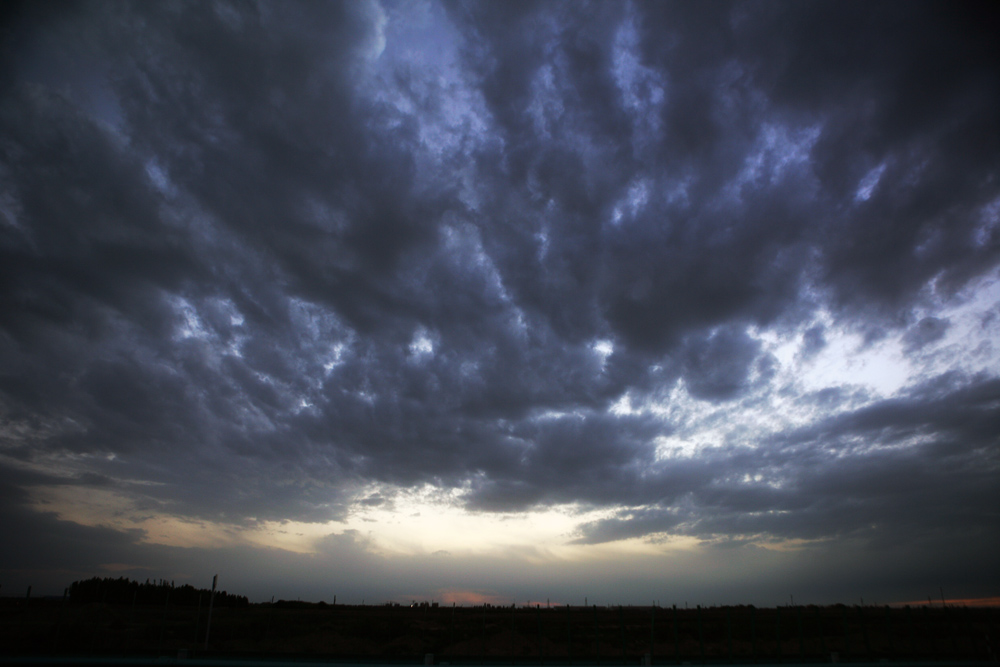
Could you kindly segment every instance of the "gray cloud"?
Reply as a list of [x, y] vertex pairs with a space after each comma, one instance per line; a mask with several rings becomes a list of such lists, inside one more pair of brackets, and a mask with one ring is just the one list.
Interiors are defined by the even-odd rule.
[[[248, 5], [235, 3], [88, 4], [16, 10], [5, 18], [0, 88], [0, 470], [11, 483], [4, 505], [27, 527], [25, 499], [38, 486], [59, 483], [111, 489], [178, 517], [231, 522], [344, 520], [356, 505], [393, 508], [390, 487], [461, 489], [459, 503], [472, 512], [518, 512], [558, 505], [607, 510], [609, 518], [581, 525], [571, 541], [590, 544], [635, 537], [691, 534], [712, 545], [791, 539], [943, 544], [995, 538], [988, 509], [996, 498], [996, 375], [918, 369], [903, 391], [887, 398], [837, 381], [808, 386], [782, 364], [813, 364], [841, 331], [898, 338], [912, 353], [965, 325], [942, 310], [998, 270], [999, 86], [994, 72], [996, 11], [986, 6], [679, 3], [577, 5], [453, 3], [426, 8], [435, 45], [397, 23], [401, 5], [334, 2]], [[62, 534], [99, 542], [102, 537], [46, 514], [37, 551], [55, 550]], [[767, 336], [802, 338], [794, 363], [778, 359]], [[136, 534], [105, 537], [139, 560], [154, 558]], [[698, 444], [692, 457], [663, 457], [659, 447], [668, 438]]]
[[999, 419], [996, 408], [1000, 387], [994, 378], [974, 378], [967, 384], [950, 375], [928, 381], [900, 398], [879, 401], [789, 432], [753, 450], [718, 450], [679, 464], [686, 484], [678, 494], [669, 466], [654, 488], [675, 491], [664, 500], [649, 494], [640, 509], [623, 509], [611, 518], [583, 525], [577, 542], [587, 544], [662, 533], [688, 534], [707, 539], [723, 536], [773, 537], [799, 539], [832, 539], [852, 537], [907, 542], [915, 536], [976, 534], [980, 539], [994, 540], [991, 506], [1000, 498], [1000, 488], [995, 481]]
[[904, 340], [909, 350], [917, 350], [930, 343], [934, 342], [943, 338], [950, 324], [947, 319], [932, 317], [925, 317], [918, 322], [909, 329], [904, 336]]
[[722, 400], [736, 397], [744, 390], [749, 381], [751, 366], [759, 352], [760, 344], [747, 335], [745, 331], [736, 328], [714, 332], [706, 338], [692, 340], [687, 346], [685, 364], [688, 391], [695, 397], [710, 400]]
[[808, 328], [803, 336], [803, 344], [801, 352], [805, 357], [809, 357], [813, 356], [825, 347], [827, 343], [824, 333], [824, 328], [819, 325]]

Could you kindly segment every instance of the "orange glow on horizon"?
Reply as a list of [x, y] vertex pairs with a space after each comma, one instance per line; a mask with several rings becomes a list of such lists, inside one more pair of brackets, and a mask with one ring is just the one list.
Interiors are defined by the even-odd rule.
[[438, 592], [439, 599], [442, 604], [454, 604], [460, 606], [470, 605], [474, 606], [488, 604], [499, 606], [505, 606], [510, 604], [511, 600], [494, 593], [487, 592], [457, 589], [447, 589]]

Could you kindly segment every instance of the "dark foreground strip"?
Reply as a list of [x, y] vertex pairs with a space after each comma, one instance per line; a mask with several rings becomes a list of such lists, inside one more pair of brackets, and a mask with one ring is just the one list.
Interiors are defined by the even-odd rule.
[[[0, 656], [0, 666], [32, 666], [61, 665], [74, 666], [107, 665], [117, 667], [179, 665], [189, 667], [395, 667], [424, 664], [418, 661], [378, 662], [342, 662], [319, 659], [281, 660], [221, 658], [173, 657], [49, 656]], [[840, 663], [852, 667], [940, 667], [997, 667], [997, 663], [992, 661], [941, 660], [936, 661], [892, 662], [887, 661]], [[814, 662], [796, 663], [786, 662], [778, 664], [716, 661], [700, 662], [684, 661], [679, 665], [704, 665], [718, 667], [729, 665], [751, 665], [755, 667], [812, 667], [826, 663]], [[487, 667], [542, 667], [541, 663], [505, 662], [487, 662]], [[457, 667], [470, 667], [484, 663], [476, 661], [441, 661], [438, 665], [453, 665]], [[585, 667], [598, 664], [593, 662], [574, 662], [575, 667]], [[660, 663], [665, 667], [679, 664], [671, 661]], [[556, 667], [559, 663], [553, 660], [544, 667]], [[612, 667], [619, 663], [605, 662], [605, 667]]]

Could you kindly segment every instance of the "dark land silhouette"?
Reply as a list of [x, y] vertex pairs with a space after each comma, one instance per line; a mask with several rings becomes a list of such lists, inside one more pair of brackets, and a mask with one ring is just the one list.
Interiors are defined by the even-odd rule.
[[406, 607], [394, 603], [362, 606], [286, 601], [250, 605], [246, 597], [216, 591], [209, 640], [205, 649], [210, 591], [166, 582], [140, 583], [122, 579], [96, 579], [73, 583], [64, 599], [0, 598], [0, 641], [7, 656], [69, 655], [274, 658], [297, 656], [343, 660], [455, 663], [652, 664], [751, 662], [765, 663], [918, 661], [923, 662], [995, 662], [1000, 631], [1000, 609], [933, 605], [910, 607], [858, 606], [790, 606], [771, 608], [735, 606], [689, 608], [622, 606], [495, 606], [457, 607], [426, 603]]

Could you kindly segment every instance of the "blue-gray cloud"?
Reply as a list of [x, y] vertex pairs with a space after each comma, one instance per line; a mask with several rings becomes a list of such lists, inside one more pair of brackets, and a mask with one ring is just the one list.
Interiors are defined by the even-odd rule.
[[[646, 3], [604, 5], [448, 3], [426, 14], [452, 42], [392, 44], [395, 3], [80, 4], [38, 9], [22, 4], [4, 16], [0, 98], [0, 463], [20, 513], [28, 489], [55, 482], [114, 489], [181, 517], [233, 522], [344, 519], [354, 502], [391, 506], [390, 496], [353, 493], [368, 484], [461, 488], [470, 511], [503, 512], [566, 504], [612, 512], [570, 538], [584, 544], [679, 533], [705, 539], [915, 540], [947, 534], [956, 542], [990, 538], [997, 452], [996, 377], [956, 372], [921, 376], [899, 396], [881, 399], [846, 384], [807, 388], [784, 376], [760, 332], [803, 336], [797, 363], [810, 364], [840, 330], [899, 336], [908, 353], [919, 351], [959, 325], [940, 309], [1000, 264], [996, 201], [1000, 198], [996, 10], [982, 6], [811, 4], [793, 5]], [[760, 414], [780, 398], [806, 417], [779, 431], [763, 429]], [[665, 459], [658, 448], [665, 438], [700, 440], [694, 456]], [[407, 58], [407, 49], [436, 49], [434, 58]], [[70, 530], [50, 516], [46, 531]], [[719, 411], [698, 422], [694, 410]]]

